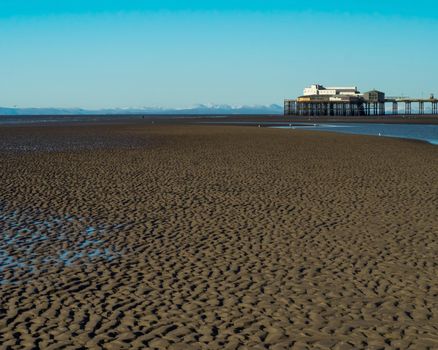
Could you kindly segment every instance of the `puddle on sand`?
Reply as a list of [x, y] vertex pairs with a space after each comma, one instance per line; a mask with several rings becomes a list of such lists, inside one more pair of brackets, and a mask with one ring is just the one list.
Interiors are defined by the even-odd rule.
[[103, 243], [102, 242], [101, 240], [96, 240], [88, 239], [79, 244], [79, 248], [85, 248], [91, 245]]
[[[6, 251], [0, 248], [0, 285], [17, 284], [15, 280], [19, 270], [21, 275], [24, 271], [24, 273], [28, 273], [33, 271], [33, 267], [28, 265], [23, 259], [18, 259], [10, 254]], [[8, 273], [11, 272], [13, 277], [7, 278], [1, 277], [6, 273]], [[8, 275], [11, 276], [11, 274]]]
[[[16, 275], [21, 275], [24, 271], [28, 271], [26, 277], [28, 279], [36, 268], [35, 263], [42, 264], [38, 269], [48, 264], [61, 264], [65, 266], [71, 266], [75, 264], [89, 263], [101, 260], [111, 261], [121, 256], [119, 252], [103, 246], [105, 242], [104, 238], [108, 230], [83, 218], [73, 215], [57, 216], [53, 215], [45, 218], [43, 214], [25, 211], [6, 211], [5, 206], [0, 205], [0, 285], [11, 284], [16, 284]], [[113, 225], [111, 232], [117, 231], [117, 227], [121, 226], [119, 230], [125, 225]], [[22, 283], [26, 281], [18, 281]]]
[[85, 232], [87, 235], [91, 235], [95, 233], [96, 232], [96, 228], [92, 227], [87, 227], [85, 230]]
[[4, 250], [0, 250], [0, 271], [4, 271], [7, 268], [13, 266], [21, 267], [25, 267], [25, 264], [19, 260], [18, 260], [13, 256], [11, 256], [8, 252]]
[[110, 261], [115, 258], [114, 252], [107, 248], [97, 248], [93, 249], [80, 252], [68, 250], [64, 250], [60, 252], [58, 260], [62, 261], [66, 266], [70, 266], [78, 260], [87, 259], [91, 260], [101, 258]]

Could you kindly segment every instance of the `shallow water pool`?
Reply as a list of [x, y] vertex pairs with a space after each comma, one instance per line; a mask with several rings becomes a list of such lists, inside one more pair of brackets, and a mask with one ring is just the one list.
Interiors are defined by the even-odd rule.
[[273, 128], [288, 129], [298, 129], [324, 131], [342, 133], [368, 135], [376, 136], [402, 138], [420, 140], [436, 145], [438, 145], [438, 125], [418, 124], [388, 124], [366, 123], [321, 123], [315, 124], [295, 123], [288, 126], [273, 126]]

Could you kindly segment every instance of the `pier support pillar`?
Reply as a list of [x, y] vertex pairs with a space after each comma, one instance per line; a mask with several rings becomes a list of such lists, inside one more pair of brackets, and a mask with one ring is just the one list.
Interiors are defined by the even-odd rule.
[[284, 103], [284, 114], [285, 116], [298, 115], [297, 106], [297, 102], [294, 100], [285, 100]]
[[393, 102], [392, 107], [392, 109], [393, 115], [397, 115], [398, 113], [398, 104], [397, 102]]
[[419, 114], [422, 115], [424, 114], [424, 103], [425, 102], [421, 101], [419, 103]]
[[331, 103], [329, 103], [329, 114], [327, 115], [332, 116], [334, 115], [334, 105]]
[[380, 104], [379, 102], [379, 115], [385, 115], [385, 104], [381, 102]]
[[405, 102], [405, 113], [406, 115], [410, 115], [412, 110], [411, 107], [411, 102]]
[[438, 115], [438, 102], [432, 102], [432, 114], [436, 115], [437, 113]]

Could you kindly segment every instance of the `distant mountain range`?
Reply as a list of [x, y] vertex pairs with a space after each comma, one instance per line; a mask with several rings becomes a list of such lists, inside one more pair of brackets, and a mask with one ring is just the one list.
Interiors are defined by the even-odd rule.
[[277, 104], [265, 105], [244, 105], [240, 106], [224, 105], [217, 105], [213, 104], [205, 105], [202, 104], [187, 108], [173, 108], [151, 107], [129, 108], [122, 108], [100, 109], [96, 110], [77, 108], [12, 108], [0, 107], [0, 115], [83, 115], [105, 115], [148, 114], [171, 114], [175, 115], [190, 114], [200, 115], [237, 114], [279, 114], [283, 113], [283, 107]]

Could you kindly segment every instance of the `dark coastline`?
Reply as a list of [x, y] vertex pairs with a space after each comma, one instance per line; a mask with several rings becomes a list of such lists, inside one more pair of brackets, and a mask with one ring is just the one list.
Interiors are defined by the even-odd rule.
[[[130, 114], [126, 115], [40, 115], [0, 116], [0, 126], [37, 125], [48, 124], [52, 125], [61, 124], [81, 124], [85, 123], [90, 124], [147, 124], [151, 123], [164, 124], [189, 124], [187, 125], [209, 123], [213, 122], [219, 125], [233, 125], [237, 123], [241, 125], [252, 125], [259, 122], [261, 126], [286, 125], [293, 123], [370, 123], [395, 124], [425, 124], [438, 125], [438, 116], [434, 115], [402, 115], [394, 116], [390, 115], [373, 117], [334, 117], [330, 118], [324, 117], [300, 117], [277, 115], [196, 115], [192, 114], [182, 115], [137, 115]], [[2, 120], [11, 122], [2, 124]]]

